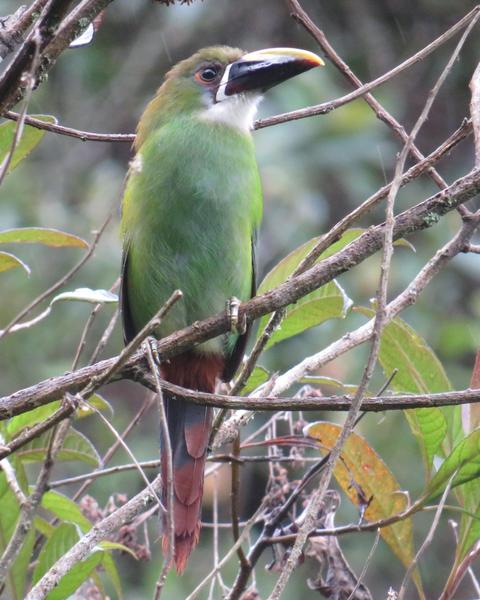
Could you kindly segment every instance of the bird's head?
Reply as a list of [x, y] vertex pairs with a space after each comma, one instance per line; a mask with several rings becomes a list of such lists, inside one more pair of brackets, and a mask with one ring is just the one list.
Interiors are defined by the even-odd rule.
[[293, 48], [272, 48], [246, 53], [239, 49], [222, 46], [215, 46], [202, 49], [189, 58], [178, 63], [167, 74], [155, 97], [146, 109], [139, 126], [137, 148], [141, 144], [147, 133], [175, 115], [184, 114], [196, 114], [203, 118], [225, 123], [246, 131], [251, 129], [257, 106], [266, 90], [288, 79], [313, 68], [324, 64], [322, 59], [312, 52]]

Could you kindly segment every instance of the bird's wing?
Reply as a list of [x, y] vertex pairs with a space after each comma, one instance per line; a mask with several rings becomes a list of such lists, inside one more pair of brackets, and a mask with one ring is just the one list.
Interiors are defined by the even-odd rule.
[[129, 304], [128, 291], [128, 263], [129, 251], [128, 244], [125, 244], [122, 257], [121, 278], [120, 299], [119, 297], [120, 311], [122, 321], [124, 341], [127, 344], [134, 338], [137, 333], [134, 326]]
[[[225, 366], [221, 378], [223, 381], [227, 382], [231, 380], [235, 374], [243, 358], [251, 327], [250, 324], [244, 333], [239, 336], [231, 353], [225, 360]], [[251, 298], [256, 295], [256, 274], [255, 241], [255, 234], [251, 241], [252, 269]]]

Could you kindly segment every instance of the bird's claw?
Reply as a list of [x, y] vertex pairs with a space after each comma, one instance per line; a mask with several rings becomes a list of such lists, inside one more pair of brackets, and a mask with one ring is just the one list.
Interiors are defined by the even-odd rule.
[[237, 334], [241, 335], [245, 333], [246, 329], [246, 318], [244, 314], [240, 320], [239, 313], [239, 307], [241, 302], [237, 297], [232, 297], [227, 300], [226, 309], [227, 316], [230, 322], [230, 329], [231, 333]]

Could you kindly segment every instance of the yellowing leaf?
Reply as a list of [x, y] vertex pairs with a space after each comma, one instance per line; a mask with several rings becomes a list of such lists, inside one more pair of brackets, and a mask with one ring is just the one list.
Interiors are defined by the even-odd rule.
[[53, 247], [73, 247], [88, 248], [88, 243], [79, 237], [56, 229], [50, 228], [31, 227], [29, 228], [17, 228], [8, 230], [0, 231], [0, 244], [7, 243], [36, 243]]
[[1, 251], [0, 252], [0, 272], [7, 271], [16, 268], [22, 268], [26, 271], [29, 276], [30, 274], [30, 268], [26, 264], [13, 254]]
[[[367, 521], [376, 521], [403, 512], [408, 506], [407, 496], [402, 491], [398, 482], [387, 466], [365, 439], [353, 432], [347, 440], [342, 451], [341, 459], [337, 461], [334, 471], [335, 478], [342, 489], [356, 506], [361, 506], [365, 500], [371, 500], [363, 515]], [[381, 529], [381, 536], [405, 566], [409, 565], [414, 558], [413, 529], [411, 519], [407, 519]], [[306, 435], [319, 441], [322, 454], [334, 447], [341, 430], [341, 426], [326, 422], [317, 422], [308, 425], [304, 431]], [[414, 578], [418, 590], [422, 596], [420, 574], [416, 571]], [[365, 498], [360, 499], [358, 492], [360, 488]]]
[[[397, 392], [418, 394], [451, 391], [451, 385], [441, 363], [423, 338], [401, 319], [396, 318], [383, 329], [379, 353], [379, 361], [386, 376], [390, 376], [394, 369], [399, 369], [390, 384], [390, 388]], [[427, 477], [431, 470], [434, 456], [438, 454], [443, 454], [442, 446], [447, 434], [447, 422], [444, 411], [437, 407], [406, 410], [404, 414], [412, 431], [419, 441], [424, 459]], [[354, 310], [371, 318], [376, 314], [372, 309], [357, 306]]]

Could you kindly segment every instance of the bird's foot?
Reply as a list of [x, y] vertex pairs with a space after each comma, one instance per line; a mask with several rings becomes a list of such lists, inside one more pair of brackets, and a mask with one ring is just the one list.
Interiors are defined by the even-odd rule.
[[241, 303], [239, 299], [235, 297], [231, 297], [231, 298], [227, 300], [226, 306], [226, 310], [227, 316], [230, 322], [230, 329], [231, 333], [237, 334], [241, 335], [245, 333], [247, 328], [246, 323], [246, 318], [244, 314], [240, 320], [239, 315], [239, 307]]

